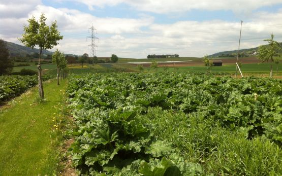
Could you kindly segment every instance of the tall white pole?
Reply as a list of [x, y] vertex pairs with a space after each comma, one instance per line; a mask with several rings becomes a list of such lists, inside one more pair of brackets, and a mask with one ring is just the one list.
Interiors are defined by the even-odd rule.
[[238, 67], [241, 74], [241, 77], [243, 77], [243, 75], [240, 69], [238, 64], [239, 60], [239, 53], [241, 40], [242, 26], [243, 21], [241, 20], [240, 36], [239, 39], [239, 44], [237, 52], [237, 57], [236, 68], [236, 72], [235, 76], [237, 79], [237, 75], [238, 69]]

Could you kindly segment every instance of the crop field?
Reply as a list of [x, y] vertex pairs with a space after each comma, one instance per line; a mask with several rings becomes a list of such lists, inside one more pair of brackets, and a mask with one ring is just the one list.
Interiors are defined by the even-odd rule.
[[[158, 62], [160, 67], [176, 67], [195, 66], [203, 66], [204, 64], [203, 60], [202, 58], [188, 57], [181, 57], [179, 58], [165, 58], [145, 59], [122, 59], [118, 62], [120, 63], [129, 64], [133, 62], [134, 62], [137, 64], [138, 62], [145, 67], [149, 67], [150, 66], [150, 62], [156, 61]], [[256, 64], [262, 62], [259, 60], [253, 56], [254, 57], [250, 57], [240, 58], [239, 61], [240, 63], [245, 64]], [[211, 60], [222, 60], [223, 64], [224, 65], [236, 64], [237, 60], [236, 58], [226, 58], [222, 57], [224, 58], [211, 58]]]
[[[205, 0], [192, 1], [148, 0], [137, 1], [127, 0], [53, 0], [49, 1], [39, 0], [15, 2], [11, 1], [0, 2], [0, 9], [5, 9], [2, 21], [0, 40], [0, 176], [282, 176], [282, 38], [281, 21], [277, 17], [282, 17], [282, 0], [262, 1], [248, 0], [242, 4], [239, 0], [231, 2], [222, 0], [220, 4]], [[238, 10], [249, 13], [241, 13], [248, 18], [238, 19]]]
[[[0, 76], [0, 104], [3, 103], [3, 102], [15, 97], [18, 96], [30, 88], [35, 86], [37, 83], [37, 76]], [[49, 76], [45, 76], [44, 75], [43, 80], [47, 80], [51, 78]]]
[[[144, 65], [143, 70], [139, 70], [136, 64], [127, 64], [133, 59], [127, 59], [118, 63], [92, 64], [84, 64], [83, 69], [80, 63], [68, 65], [69, 78], [62, 81], [62, 86], [56, 86], [56, 80], [52, 79], [43, 83], [46, 88], [46, 99], [41, 102], [38, 98], [37, 88], [33, 88], [31, 92], [26, 90], [37, 85], [37, 76], [0, 76], [0, 120], [3, 127], [0, 131], [0, 138], [6, 141], [2, 144], [10, 146], [0, 150], [0, 155], [5, 157], [0, 174], [18, 175], [20, 173], [32, 173], [36, 175], [96, 175], [161, 176], [166, 175], [177, 176], [184, 175], [282, 175], [282, 92], [282, 79], [269, 79], [270, 63], [258, 63], [251, 57], [243, 63], [241, 68], [246, 78], [234, 79], [235, 66], [229, 58], [222, 58], [224, 65], [220, 67], [212, 67], [209, 74], [201, 59], [195, 58], [183, 58], [174, 64], [168, 59], [160, 61], [167, 64], [159, 64], [157, 68]], [[56, 75], [55, 64], [44, 64], [44, 81]], [[54, 152], [49, 153], [44, 152], [39, 155], [29, 154], [29, 148], [41, 150], [54, 148]], [[273, 64], [274, 78], [281, 78], [280, 64]], [[48, 142], [36, 143], [25, 143], [37, 139], [41, 139], [42, 133], [51, 134], [45, 137]], [[36, 70], [36, 65], [14, 67], [18, 69], [23, 68]], [[22, 146], [14, 145], [19, 135]], [[37, 119], [39, 110], [45, 119]], [[32, 168], [31, 162], [35, 163], [36, 169]], [[30, 122], [37, 123], [36, 129]], [[44, 128], [41, 134], [36, 130]], [[14, 133], [8, 137], [4, 134], [11, 134], [11, 129]], [[29, 135], [31, 129], [36, 131]], [[66, 149], [61, 147], [68, 143]], [[145, 58], [141, 63], [149, 61]], [[26, 91], [21, 97], [15, 98]], [[64, 167], [72, 171], [65, 171]], [[8, 152], [11, 157], [5, 156]], [[11, 128], [16, 125], [20, 127]]]
[[[139, 65], [143, 67], [145, 71], [150, 72], [154, 72], [159, 70], [163, 70], [175, 72], [200, 72], [204, 73], [207, 72], [207, 67], [205, 67], [202, 58], [162, 58], [160, 59], [129, 59], [121, 61], [118, 65], [125, 68], [129, 68], [136, 71], [139, 71], [138, 66]], [[251, 75], [255, 76], [259, 76], [263, 75], [265, 77], [269, 75], [271, 63], [263, 63], [255, 57], [249, 57], [245, 58], [240, 58], [239, 62], [241, 63], [241, 69], [244, 75], [248, 76]], [[217, 60], [222, 60], [224, 66], [215, 66], [211, 68], [211, 73], [222, 75], [222, 74], [233, 75], [235, 74], [236, 67], [235, 62], [236, 64], [236, 58], [217, 58]], [[276, 64], [272, 63], [273, 67], [274, 74], [277, 78], [281, 78], [282, 69], [280, 64]], [[150, 67], [152, 61], [158, 61], [158, 69], [153, 69]]]
[[119, 63], [137, 62], [143, 62], [158, 61], [162, 62], [169, 61], [174, 61], [172, 60], [179, 61], [192, 61], [190, 60], [194, 61], [201, 60], [201, 58], [193, 57], [179, 57], [177, 58], [162, 58], [146, 59], [148, 58], [141, 59], [125, 58], [120, 58], [118, 62]]
[[[243, 73], [250, 74], [255, 74], [253, 75], [260, 74], [268, 74], [269, 76], [270, 68], [270, 63], [253, 63], [251, 64], [244, 64], [241, 66], [241, 70]], [[236, 70], [236, 68], [235, 64], [228, 64], [230, 65], [225, 65], [218, 67], [220, 66], [215, 66], [211, 68], [211, 73], [229, 73], [234, 75]], [[182, 71], [201, 72], [207, 72], [207, 68], [203, 66], [186, 66], [182, 67], [175, 67], [177, 68], [171, 67], [166, 67], [162, 70], [166, 69], [171, 71], [175, 70]], [[273, 71], [275, 75], [281, 75], [282, 69], [281, 65], [279, 65], [273, 64]], [[163, 69], [162, 68], [158, 68], [161, 69]]]
[[220, 77], [170, 72], [158, 72], [156, 73], [125, 73], [95, 74], [84, 76], [74, 76], [70, 78], [67, 91], [75, 125], [72, 131], [75, 140], [70, 149], [74, 165], [82, 175], [173, 175], [282, 175], [282, 169], [282, 131], [282, 93], [281, 80], [251, 77], [240, 79], [234, 79], [230, 77]]
[[[37, 63], [36, 65], [33, 61], [29, 66], [25, 66], [15, 67], [13, 68], [13, 72], [19, 72], [22, 68], [23, 70], [23, 68], [32, 70], [37, 71]], [[50, 64], [42, 64], [41, 66], [43, 70], [47, 70], [56, 69], [56, 65], [54, 64], [48, 63]]]

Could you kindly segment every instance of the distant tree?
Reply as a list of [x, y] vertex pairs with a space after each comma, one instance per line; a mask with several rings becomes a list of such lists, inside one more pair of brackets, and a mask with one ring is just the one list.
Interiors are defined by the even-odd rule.
[[158, 68], [158, 64], [157, 61], [153, 61], [151, 64], [151, 68], [155, 68], [154, 69]]
[[262, 46], [259, 47], [258, 52], [258, 58], [263, 62], [271, 62], [270, 73], [270, 78], [272, 78], [273, 74], [273, 68], [272, 63], [275, 62], [275, 57], [278, 57], [279, 55], [279, 51], [282, 49], [277, 41], [274, 41], [274, 36], [275, 35], [271, 34], [271, 38], [269, 39], [263, 40], [268, 42], [268, 45]]
[[79, 62], [81, 63], [83, 69], [83, 64], [87, 61], [88, 55], [89, 54], [85, 53], [79, 58]]
[[0, 75], [7, 74], [11, 73], [13, 68], [13, 61], [9, 56], [9, 51], [7, 47], [5, 42], [4, 41], [0, 39]]
[[94, 61], [93, 57], [88, 57], [87, 61], [88, 61], [89, 64], [93, 64], [94, 62]]
[[207, 69], [207, 73], [210, 73], [211, 71], [211, 69], [213, 65], [212, 59], [211, 61], [208, 57], [209, 56], [204, 56], [204, 63]]
[[79, 62], [79, 57], [75, 55], [74, 57], [75, 57], [76, 62]]
[[86, 53], [85, 52], [82, 56], [86, 58], [88, 58], [90, 56]]
[[41, 99], [44, 99], [44, 93], [41, 75], [42, 75], [42, 72], [40, 60], [42, 57], [42, 51], [46, 49], [51, 49], [58, 44], [58, 41], [63, 39], [63, 35], [62, 37], [57, 29], [57, 25], [56, 21], [52, 23], [50, 27], [47, 24], [46, 26], [46, 22], [47, 18], [42, 13], [38, 22], [33, 16], [32, 18], [28, 20], [29, 25], [24, 27], [24, 32], [23, 36], [19, 40], [26, 46], [33, 48], [36, 46], [40, 47], [39, 48], [39, 60], [37, 68], [38, 68], [38, 80], [39, 94]]
[[138, 64], [137, 67], [140, 72], [142, 72], [144, 69], [143, 65]]
[[64, 58], [60, 66], [60, 70], [61, 68], [60, 73], [62, 72], [61, 76], [62, 75], [61, 77], [64, 79], [66, 76], [66, 75], [69, 71], [68, 66], [67, 68], [67, 63], [68, 63], [66, 59]]
[[73, 56], [66, 56], [67, 63], [72, 64], [76, 62], [76, 58]]
[[49, 53], [46, 57], [46, 59], [50, 59], [48, 60], [52, 59], [52, 55], [49, 55]]
[[62, 77], [63, 79], [66, 78], [66, 77], [69, 72], [69, 68], [67, 67], [66, 67], [62, 69]]
[[94, 56], [93, 59], [93, 63], [96, 63], [94, 64], [98, 63], [98, 59], [97, 56]]
[[278, 66], [280, 62], [280, 59], [275, 59], [274, 63], [276, 64], [276, 71], [278, 75]]
[[112, 54], [111, 58], [111, 62], [115, 63], [119, 60], [118, 59], [117, 55], [113, 54]]
[[57, 49], [52, 56], [52, 62], [56, 64], [57, 68], [57, 85], [61, 84], [59, 83], [59, 79], [61, 70], [63, 70], [65, 67], [66, 69], [67, 63], [64, 53], [61, 52]]

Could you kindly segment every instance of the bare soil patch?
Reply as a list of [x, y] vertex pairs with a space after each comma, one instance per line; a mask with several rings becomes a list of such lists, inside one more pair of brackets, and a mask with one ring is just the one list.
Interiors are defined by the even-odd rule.
[[[179, 67], [196, 66], [204, 66], [203, 60], [201, 59], [196, 59], [189, 61], [185, 62], [181, 62], [169, 63], [171, 62], [165, 63], [158, 63], [158, 67]], [[255, 57], [248, 57], [246, 58], [239, 58], [239, 62], [243, 64], [250, 64], [254, 63], [258, 63], [262, 62]], [[223, 59], [218, 58], [213, 60], [222, 60], [223, 65], [227, 65], [234, 64], [238, 61], [237, 60], [236, 58], [221, 58]], [[139, 65], [142, 65], [144, 67], [149, 67], [152, 65], [149, 63], [143, 63]], [[136, 66], [137, 68], [137, 64], [128, 64], [133, 67]]]
[[66, 155], [63, 157], [61, 162], [60, 165], [63, 166], [63, 167], [60, 173], [60, 176], [77, 176], [75, 168], [73, 167], [71, 158], [67, 153], [67, 152], [71, 145], [74, 141], [74, 139], [69, 139], [65, 141], [62, 147], [62, 151], [60, 151]]

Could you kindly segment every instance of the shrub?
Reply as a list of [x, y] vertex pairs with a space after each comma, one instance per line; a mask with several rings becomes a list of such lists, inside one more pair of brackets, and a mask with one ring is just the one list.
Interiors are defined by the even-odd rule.
[[36, 75], [37, 73], [37, 71], [29, 69], [27, 69], [23, 68], [22, 70], [21, 68], [20, 75]]

